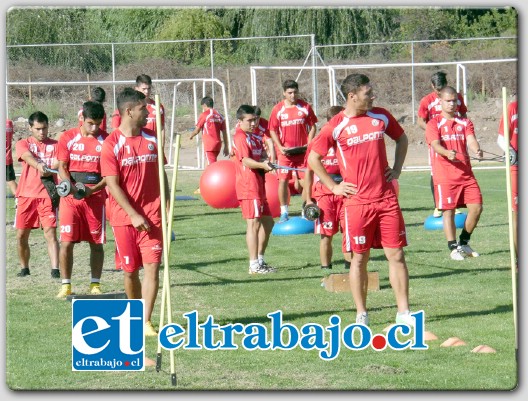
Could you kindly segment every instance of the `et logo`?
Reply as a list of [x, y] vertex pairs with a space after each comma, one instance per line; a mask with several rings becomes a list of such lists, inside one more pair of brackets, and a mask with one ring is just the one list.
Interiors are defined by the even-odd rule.
[[143, 371], [145, 355], [144, 350], [145, 346], [144, 333], [144, 301], [140, 299], [136, 300], [128, 300], [114, 299], [110, 300], [80, 299], [73, 299], [72, 304], [72, 371]]

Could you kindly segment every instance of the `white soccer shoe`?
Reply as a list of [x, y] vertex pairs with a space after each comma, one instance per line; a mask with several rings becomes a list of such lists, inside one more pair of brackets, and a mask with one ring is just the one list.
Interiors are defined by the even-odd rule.
[[468, 245], [470, 244], [465, 244], [467, 245], [459, 245], [457, 248], [457, 249], [463, 256], [468, 257], [477, 257], [481, 256]]

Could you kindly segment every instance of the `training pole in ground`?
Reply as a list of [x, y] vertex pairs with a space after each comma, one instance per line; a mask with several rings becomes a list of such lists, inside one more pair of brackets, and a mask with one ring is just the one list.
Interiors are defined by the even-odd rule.
[[517, 277], [515, 257], [515, 252], [513, 226], [512, 196], [511, 187], [510, 153], [510, 140], [508, 106], [506, 87], [502, 87], [503, 109], [503, 128], [506, 150], [505, 154], [506, 170], [506, 187], [508, 211], [510, 256], [512, 279], [513, 307], [513, 312], [515, 336], [515, 344], [516, 356], [517, 358], [518, 346], [517, 312]]
[[[172, 314], [170, 300], [169, 260], [169, 255], [168, 251], [170, 242], [170, 233], [167, 232], [167, 219], [166, 206], [167, 200], [165, 182], [164, 156], [163, 137], [162, 139], [161, 125], [160, 104], [159, 95], [155, 95], [156, 125], [157, 130], [158, 158], [158, 167], [161, 203], [160, 209], [162, 220], [163, 251], [164, 271], [162, 297], [166, 292], [167, 322], [168, 324], [172, 323], [171, 318]], [[175, 371], [174, 354], [174, 350], [170, 350], [171, 379], [172, 385], [176, 385], [177, 381]], [[164, 311], [165, 304], [162, 299], [161, 311]], [[158, 356], [159, 364], [161, 364], [161, 355], [159, 352]], [[162, 327], [161, 322], [159, 329]]]

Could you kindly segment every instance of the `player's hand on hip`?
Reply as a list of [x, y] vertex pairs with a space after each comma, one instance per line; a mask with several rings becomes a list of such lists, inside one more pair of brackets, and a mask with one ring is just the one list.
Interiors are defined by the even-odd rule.
[[358, 191], [357, 189], [357, 185], [343, 181], [342, 182], [332, 188], [332, 192], [336, 195], [348, 197], [352, 195], [356, 195]]
[[139, 231], [150, 231], [150, 226], [146, 219], [141, 215], [140, 214], [136, 214], [130, 217], [132, 225]]
[[395, 179], [398, 179], [401, 173], [401, 170], [400, 172], [387, 166], [385, 170], [384, 176], [385, 176], [387, 182], [390, 182]]

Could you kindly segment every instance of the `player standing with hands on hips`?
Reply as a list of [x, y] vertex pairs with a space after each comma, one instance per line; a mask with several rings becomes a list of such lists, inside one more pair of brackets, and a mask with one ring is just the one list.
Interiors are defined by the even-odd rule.
[[[121, 118], [120, 126], [110, 134], [103, 144], [101, 159], [101, 170], [109, 189], [110, 221], [114, 234], [117, 251], [124, 274], [125, 291], [129, 299], [145, 299], [145, 336], [156, 336], [157, 332], [151, 322], [152, 314], [159, 287], [159, 270], [162, 254], [163, 239], [161, 223], [161, 204], [158, 165], [158, 145], [156, 135], [150, 130], [143, 128], [147, 124], [148, 109], [145, 95], [131, 88], [125, 88], [117, 97], [117, 104]], [[140, 267], [144, 268], [143, 284], [139, 276]], [[167, 178], [165, 174], [162, 180], [168, 189]]]
[[[374, 95], [373, 88], [368, 77], [362, 74], [351, 74], [346, 77], [341, 86], [341, 91], [346, 97], [345, 110], [339, 113], [330, 120], [327, 126], [319, 135], [313, 144], [308, 158], [309, 164], [322, 183], [336, 195], [344, 195], [343, 205], [344, 209], [341, 225], [345, 228], [343, 252], [353, 252], [350, 269], [350, 282], [352, 295], [356, 306], [356, 323], [368, 325], [367, 300], [368, 277], [367, 268], [371, 248], [381, 242], [389, 265], [389, 279], [395, 295], [397, 307], [396, 323], [414, 325], [414, 320], [409, 310], [408, 292], [409, 284], [408, 272], [403, 247], [407, 245], [405, 226], [402, 214], [394, 188], [390, 181], [399, 178], [407, 151], [408, 141], [403, 129], [389, 112], [383, 108], [373, 107]], [[327, 172], [322, 161], [332, 147], [336, 148], [339, 166], [343, 180], [338, 185]], [[396, 142], [394, 164], [392, 168], [388, 165], [384, 138], [385, 134]]]
[[[483, 209], [481, 191], [472, 171], [468, 148], [480, 158], [482, 158], [483, 153], [475, 136], [473, 123], [467, 118], [457, 117], [457, 101], [458, 93], [453, 87], [447, 86], [441, 90], [439, 95], [442, 108], [442, 113], [431, 120], [427, 123], [426, 134], [427, 143], [433, 151], [431, 162], [436, 204], [439, 210], [443, 211], [443, 227], [450, 252], [451, 259], [459, 261], [463, 260], [467, 257], [477, 257], [480, 255], [472, 249], [469, 244], [472, 233], [476, 227]], [[456, 227], [454, 218], [455, 208], [465, 206], [469, 210], [458, 243], [456, 239]]]

